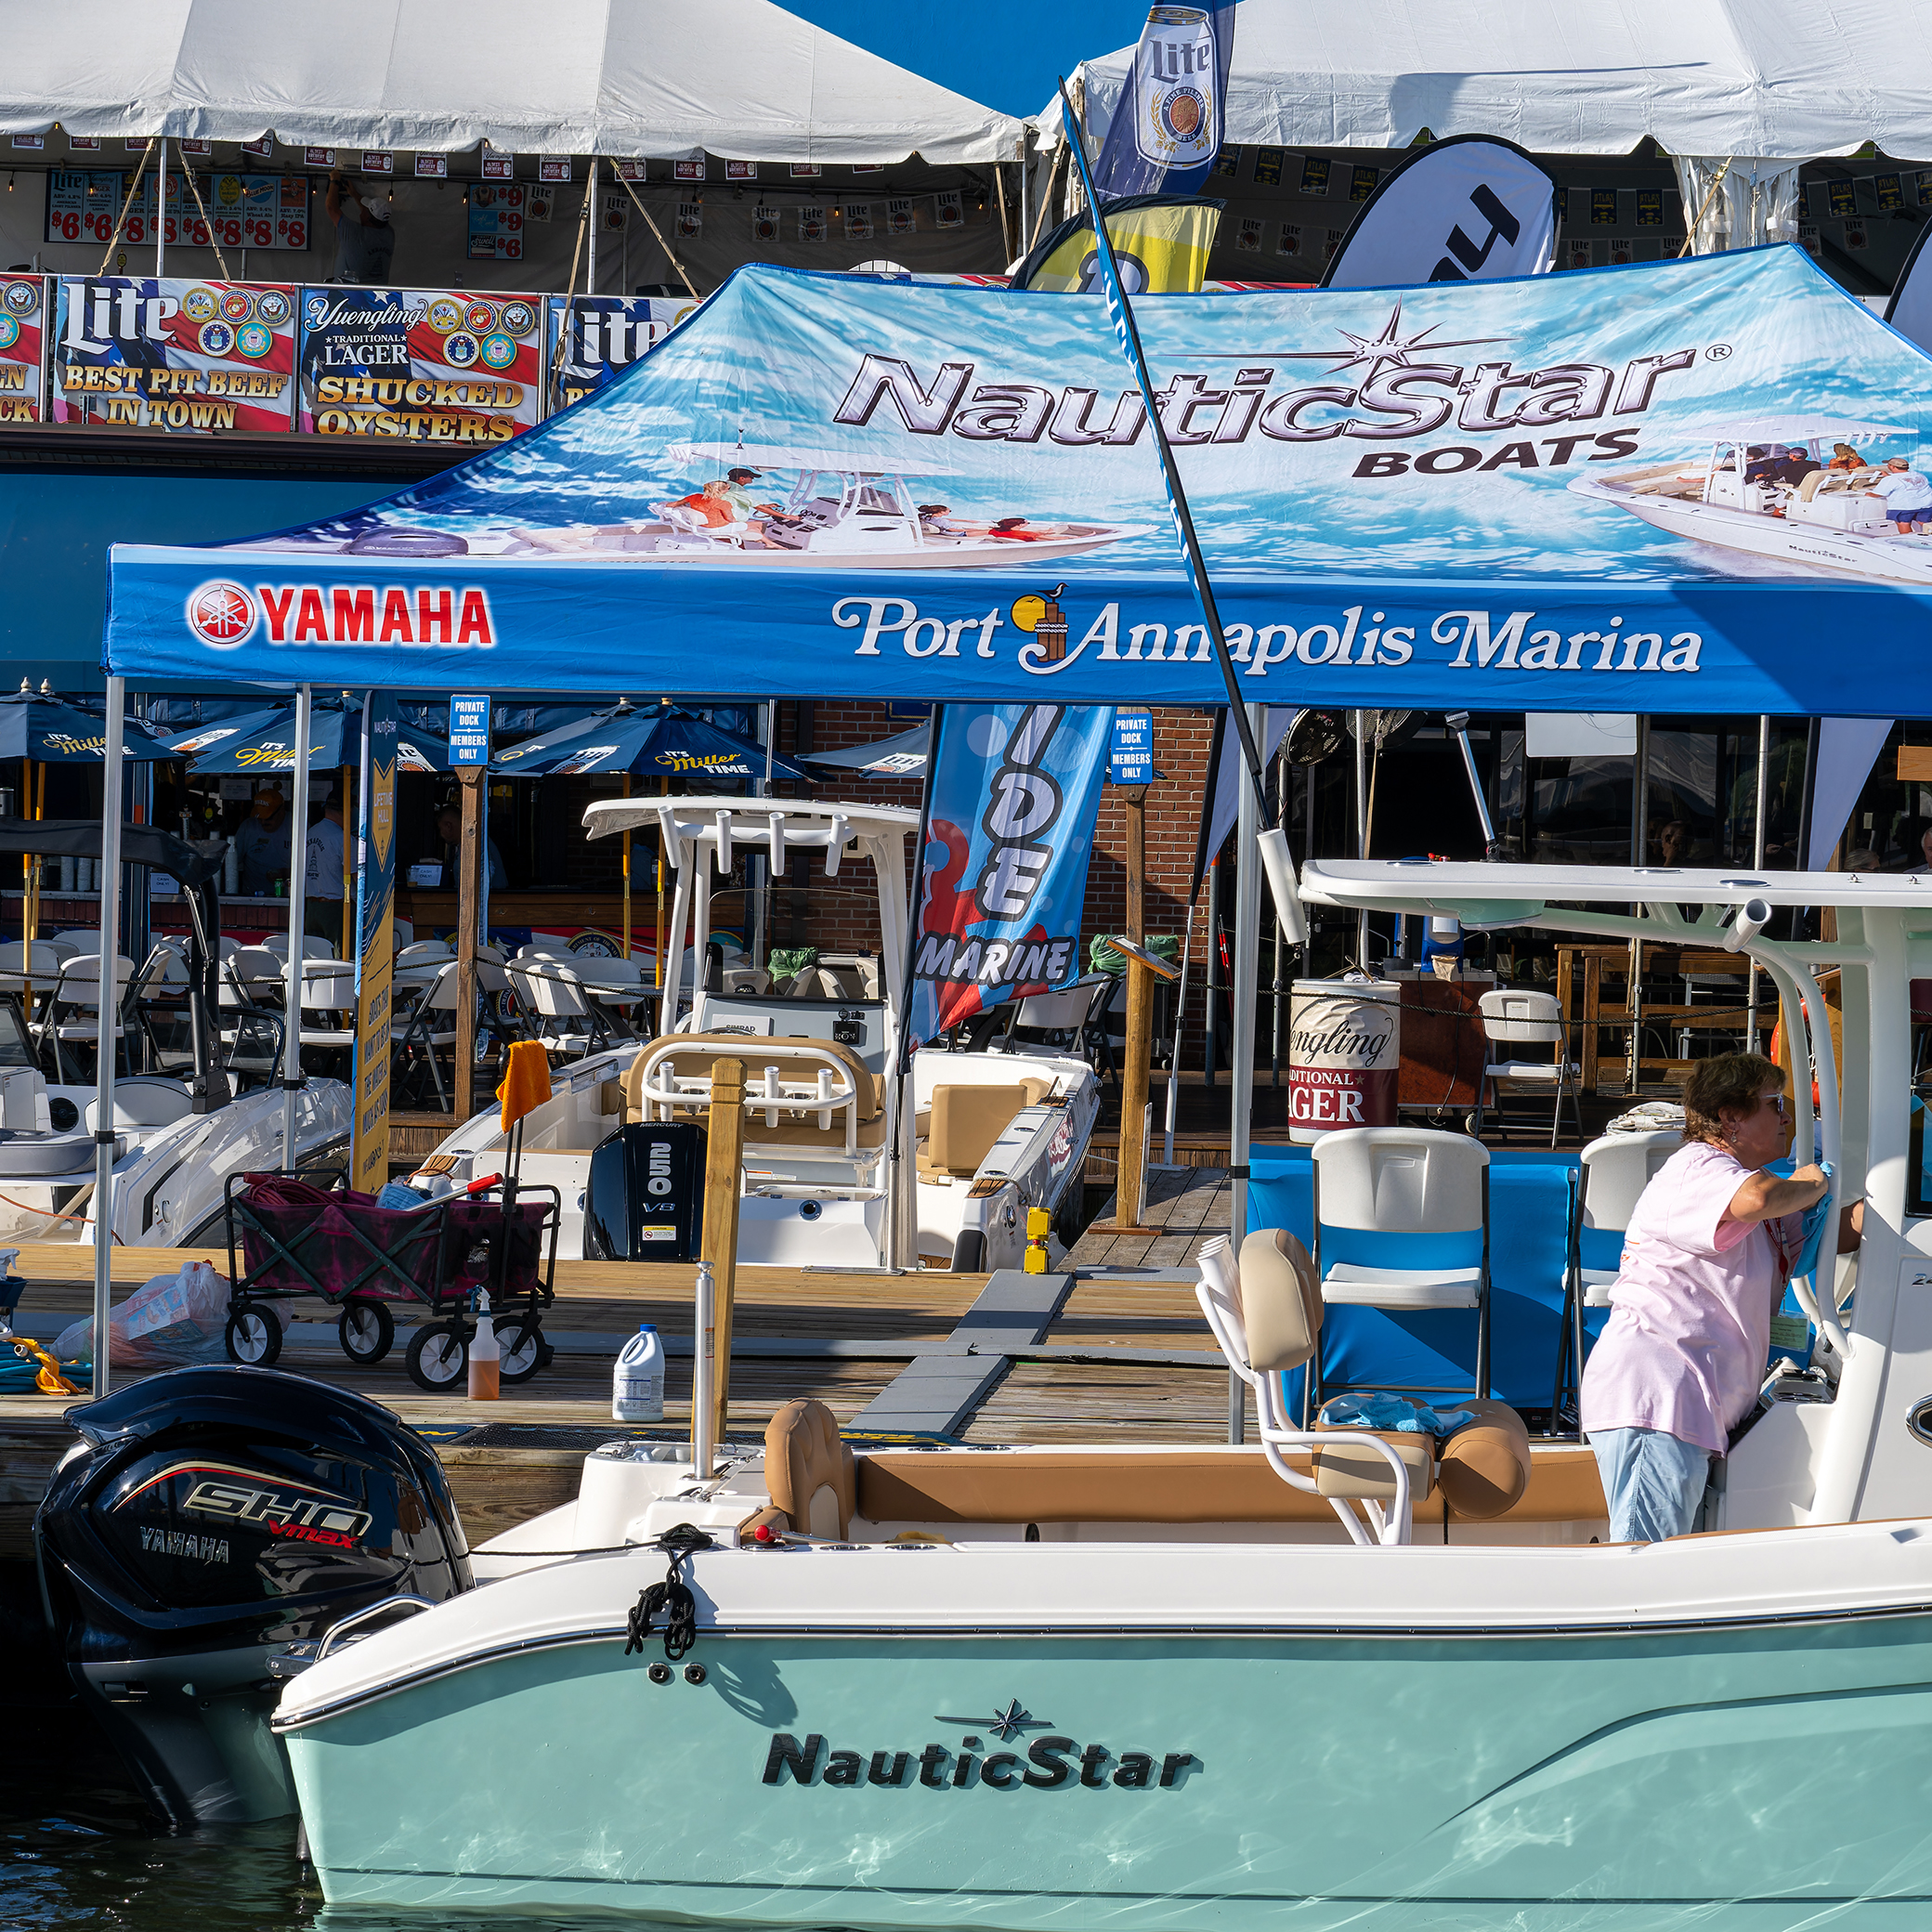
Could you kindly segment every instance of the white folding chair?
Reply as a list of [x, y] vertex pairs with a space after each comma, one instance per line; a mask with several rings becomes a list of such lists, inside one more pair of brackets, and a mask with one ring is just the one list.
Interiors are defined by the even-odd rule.
[[281, 1008], [285, 991], [286, 960], [265, 946], [242, 946], [222, 960], [217, 995], [225, 1069], [247, 1080], [273, 1078], [281, 1062], [285, 1023]]
[[0, 996], [10, 996], [20, 1004], [22, 1025], [30, 1026], [39, 1010], [43, 1009], [59, 977], [62, 956], [50, 941], [37, 940], [33, 942], [7, 942], [0, 945]]
[[[335, 949], [327, 939], [317, 935], [305, 935], [302, 942], [302, 955], [305, 959], [333, 959], [337, 957]], [[287, 934], [279, 933], [269, 935], [263, 943], [263, 947], [283, 960], [287, 959], [290, 941]]]
[[458, 1036], [456, 1017], [460, 995], [459, 963], [452, 959], [437, 967], [433, 980], [413, 1005], [395, 1049], [403, 1064], [398, 1082], [398, 1091], [408, 1086], [420, 1100], [422, 1081], [410, 1079], [418, 1054], [426, 1065], [436, 1090], [439, 1109], [449, 1112], [451, 1103], [442, 1077], [439, 1055], [455, 1048]]
[[[43, 1052], [52, 1045], [56, 1084], [67, 1083], [65, 1051], [70, 1046], [83, 1047], [98, 1042], [102, 971], [99, 954], [75, 956], [64, 960], [47, 1003], [33, 1032], [35, 1047]], [[117, 1042], [125, 1036], [122, 1010], [136, 968], [132, 959], [116, 954], [110, 968], [110, 998], [115, 1008], [113, 1037]]]
[[571, 1058], [589, 1052], [600, 1045], [605, 1026], [574, 967], [557, 959], [521, 959], [507, 968], [508, 982], [527, 1017], [531, 1036], [554, 1057]]
[[1612, 1289], [1619, 1274], [1624, 1236], [1638, 1201], [1658, 1170], [1683, 1145], [1682, 1135], [1674, 1129], [1646, 1132], [1608, 1134], [1589, 1143], [1582, 1152], [1572, 1209], [1565, 1286], [1565, 1299], [1552, 1416], [1561, 1413], [1566, 1396], [1574, 1398], [1586, 1357], [1586, 1310], [1611, 1306]]
[[[1490, 1376], [1488, 1151], [1472, 1136], [1401, 1127], [1338, 1129], [1323, 1135], [1312, 1146], [1314, 1261], [1323, 1303], [1374, 1308], [1391, 1312], [1468, 1310], [1477, 1314], [1474, 1395], [1488, 1398]], [[1307, 1380], [1309, 1415], [1319, 1409], [1324, 1396], [1319, 1338]], [[1389, 1236], [1403, 1236], [1399, 1265], [1387, 1259]]]
[[299, 1043], [302, 1048], [337, 1054], [352, 1052], [356, 1042], [355, 968], [351, 962], [330, 959], [306, 959], [303, 963]]
[[[1254, 1390], [1260, 1439], [1271, 1468], [1290, 1488], [1325, 1499], [1357, 1547], [1395, 1547], [1410, 1542], [1414, 1504], [1426, 1499], [1433, 1486], [1434, 1443], [1428, 1435], [1393, 1436], [1346, 1429], [1296, 1429], [1285, 1412], [1283, 1377], [1310, 1364], [1318, 1349], [1323, 1310], [1312, 1262], [1299, 1241], [1286, 1232], [1268, 1230], [1249, 1234], [1236, 1257], [1226, 1237], [1214, 1237], [1201, 1249], [1196, 1298], [1232, 1371]], [[1291, 1468], [1284, 1452], [1295, 1448], [1308, 1453], [1308, 1473]]]
[[[189, 984], [188, 963], [182, 950], [163, 938], [157, 941], [127, 990], [122, 1020], [134, 1022], [144, 1043], [146, 1065], [151, 1070], [193, 1064], [191, 1044], [184, 1048], [178, 1038], [188, 1019], [184, 999]], [[164, 1041], [162, 1037], [163, 1029], [173, 1038]]]
[[[1578, 1078], [1569, 1060], [1561, 1005], [1554, 994], [1525, 989], [1507, 988], [1486, 992], [1479, 997], [1483, 1031], [1492, 1055], [1483, 1072], [1492, 1093], [1498, 1130], [1508, 1130], [1501, 1103], [1500, 1083], [1546, 1090], [1552, 1096], [1551, 1146], [1558, 1144], [1562, 1098], [1570, 1097], [1579, 1140], [1582, 1136]], [[1496, 1048], [1512, 1049], [1533, 1044], [1554, 1045], [1552, 1058], [1526, 1060], [1496, 1057]]]

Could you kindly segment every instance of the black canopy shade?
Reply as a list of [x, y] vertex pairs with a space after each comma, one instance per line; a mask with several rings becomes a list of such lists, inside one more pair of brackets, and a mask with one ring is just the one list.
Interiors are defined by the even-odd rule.
[[[121, 829], [122, 862], [165, 871], [186, 887], [196, 887], [218, 875], [228, 842], [224, 839], [191, 842], [155, 827], [123, 823]], [[0, 855], [33, 855], [98, 858], [102, 853], [103, 826], [99, 820], [30, 819], [0, 817]]]

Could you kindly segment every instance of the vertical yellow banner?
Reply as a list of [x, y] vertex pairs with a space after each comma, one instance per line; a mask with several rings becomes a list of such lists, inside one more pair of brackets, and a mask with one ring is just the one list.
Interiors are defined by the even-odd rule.
[[393, 699], [374, 693], [366, 714], [365, 783], [362, 805], [363, 861], [357, 879], [358, 1016], [354, 1075], [355, 1104], [351, 1161], [351, 1186], [373, 1194], [388, 1181], [395, 873], [394, 807], [399, 719]]

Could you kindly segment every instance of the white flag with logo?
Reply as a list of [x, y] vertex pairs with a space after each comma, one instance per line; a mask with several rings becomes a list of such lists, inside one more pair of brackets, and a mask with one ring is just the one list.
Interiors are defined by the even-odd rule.
[[1557, 189], [1552, 177], [1527, 153], [1508, 141], [1485, 137], [1456, 137], [1421, 150], [1390, 174], [1369, 198], [1332, 260], [1322, 285], [1338, 289], [1507, 278], [1547, 273], [1554, 265], [1557, 235]]

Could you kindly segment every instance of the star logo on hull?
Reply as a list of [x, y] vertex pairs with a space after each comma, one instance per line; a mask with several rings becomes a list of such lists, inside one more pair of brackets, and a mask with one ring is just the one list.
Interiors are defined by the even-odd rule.
[[987, 1730], [1003, 1743], [1027, 1729], [1051, 1729], [1050, 1720], [1037, 1719], [1014, 1698], [1006, 1707], [988, 1717], [966, 1717], [937, 1715], [933, 1721]]

